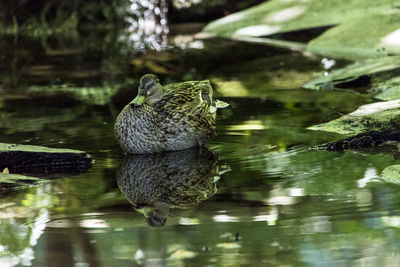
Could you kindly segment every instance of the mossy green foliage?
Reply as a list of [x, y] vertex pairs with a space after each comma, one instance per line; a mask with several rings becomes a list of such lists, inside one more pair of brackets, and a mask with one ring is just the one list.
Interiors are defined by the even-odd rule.
[[380, 177], [383, 181], [391, 183], [400, 185], [400, 165], [394, 165], [386, 167], [383, 171]]
[[85, 153], [85, 152], [78, 150], [68, 149], [52, 148], [41, 146], [24, 145], [14, 144], [0, 143], [0, 153], [3, 152], [18, 152], [49, 153], [69, 153], [80, 154]]
[[[356, 134], [368, 131], [380, 131], [386, 129], [395, 128], [400, 126], [400, 111], [399, 107], [400, 99], [400, 79], [397, 77], [391, 78], [397, 73], [400, 68], [400, 56], [387, 56], [385, 57], [362, 60], [354, 63], [344, 68], [336, 70], [325, 76], [318, 77], [302, 86], [306, 88], [323, 90], [326, 89], [344, 88], [353, 82], [360, 81], [360, 86], [365, 88], [371, 88], [370, 93], [374, 95], [378, 99], [391, 101], [385, 102], [379, 102], [361, 107], [356, 111], [329, 122], [311, 127], [308, 129], [334, 132], [344, 134]], [[362, 84], [363, 76], [366, 84]]]
[[400, 128], [400, 99], [396, 100], [384, 102], [379, 102], [362, 106], [357, 110], [349, 114], [343, 116], [335, 120], [314, 126], [307, 128], [313, 130], [319, 130], [350, 135], [357, 134], [368, 131], [378, 131], [383, 129], [396, 128]]
[[374, 97], [381, 100], [392, 100], [400, 98], [400, 77], [394, 77], [394, 78], [381, 82], [378, 83], [375, 88], [376, 88], [377, 93]]
[[21, 145], [0, 143], [0, 169], [10, 169], [12, 173], [37, 173], [45, 174], [50, 173], [72, 173], [85, 171], [91, 167], [92, 159], [89, 155], [84, 152], [79, 150], [65, 149], [51, 148], [39, 146]]
[[[4, 192], [24, 188], [29, 185], [31, 185], [44, 180], [40, 178], [47, 177], [52, 173], [55, 174], [66, 174], [71, 175], [77, 172], [82, 172], [91, 167], [92, 158], [84, 152], [79, 150], [51, 148], [41, 146], [23, 145], [0, 143], [0, 192]], [[21, 175], [21, 173], [36, 176], [36, 177]]]
[[400, 68], [400, 56], [388, 56], [379, 58], [362, 60], [363, 61], [358, 61], [343, 68], [335, 70], [324, 76], [321, 76], [310, 81], [303, 85], [303, 87], [311, 89], [334, 89], [338, 85], [346, 83], [357, 79], [362, 76], [366, 75], [371, 76], [377, 74], [394, 71]]
[[268, 35], [276, 33], [326, 26], [335, 25], [347, 20], [362, 17], [369, 14], [389, 14], [395, 12], [393, 5], [393, 1], [387, 0], [378, 1], [364, 0], [322, 0], [298, 1], [272, 0], [215, 21], [207, 25], [204, 31], [217, 34], [226, 37], [231, 37], [237, 35], [252, 35], [246, 34], [246, 28], [253, 27], [258, 27], [260, 35], [253, 31], [253, 36]]
[[352, 18], [338, 26], [331, 28], [318, 37], [309, 42], [306, 49], [311, 52], [327, 56], [338, 57], [349, 59], [353, 59], [370, 58], [394, 54], [399, 54], [400, 50], [400, 45], [399, 41], [400, 33], [396, 30], [400, 28], [400, 14], [390, 14], [372, 15], [368, 15], [356, 18]]

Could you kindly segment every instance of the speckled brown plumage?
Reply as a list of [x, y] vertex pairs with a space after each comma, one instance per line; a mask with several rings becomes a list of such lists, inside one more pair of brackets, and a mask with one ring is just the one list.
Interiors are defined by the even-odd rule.
[[[215, 121], [217, 108], [224, 107], [228, 105], [221, 101], [217, 101], [212, 98], [212, 88], [208, 80], [204, 81], [195, 81], [172, 84], [163, 87], [159, 84], [158, 79], [155, 75], [146, 75], [141, 78], [138, 95], [134, 100], [123, 109], [117, 118], [115, 125], [115, 134], [120, 145], [126, 152], [134, 154], [155, 153], [165, 151], [169, 151], [186, 149], [195, 146], [202, 146], [212, 137], [216, 135]], [[222, 102], [222, 106], [217, 104]]]
[[218, 161], [216, 155], [205, 148], [194, 148], [186, 150], [142, 155], [127, 155], [122, 162], [117, 173], [117, 178], [118, 184], [121, 190], [131, 203], [137, 207], [151, 205], [155, 202], [159, 201], [167, 203], [171, 207], [185, 208], [193, 206], [201, 202], [216, 192], [215, 181], [219, 179]]
[[137, 210], [143, 212], [151, 225], [164, 225], [167, 216], [169, 208], [178, 208], [183, 209], [191, 207], [200, 203], [216, 193], [216, 182], [224, 172], [218, 165], [217, 155], [204, 148], [194, 148], [186, 150], [142, 155], [127, 155], [122, 162], [117, 172], [117, 182], [121, 191]]

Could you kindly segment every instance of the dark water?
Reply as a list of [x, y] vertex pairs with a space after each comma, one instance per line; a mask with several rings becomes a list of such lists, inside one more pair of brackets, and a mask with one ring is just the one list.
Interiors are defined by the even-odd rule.
[[[191, 41], [179, 40], [168, 49], [157, 52], [140, 53], [129, 48], [129, 42], [115, 42], [94, 35], [84, 38], [36, 38], [3, 36], [0, 75], [0, 142], [6, 142], [85, 150], [96, 160], [87, 174], [50, 180], [27, 189], [3, 195], [0, 200], [0, 266], [103, 266], [162, 265], [181, 266], [296, 265], [375, 266], [379, 264], [394, 266], [399, 262], [400, 234], [400, 198], [399, 187], [378, 182], [374, 179], [384, 168], [397, 162], [397, 154], [348, 151], [341, 153], [308, 150], [314, 145], [334, 140], [338, 135], [306, 130], [308, 126], [333, 119], [370, 100], [364, 95], [349, 91], [312, 91], [301, 89], [301, 84], [324, 71], [320, 58], [275, 48], [214, 39]], [[210, 78], [217, 88], [217, 96], [230, 104], [218, 117], [218, 135], [208, 146], [208, 150], [176, 152], [161, 156], [124, 156], [113, 136], [113, 123], [120, 109], [135, 96], [138, 78], [147, 71], [157, 73], [163, 82]]]

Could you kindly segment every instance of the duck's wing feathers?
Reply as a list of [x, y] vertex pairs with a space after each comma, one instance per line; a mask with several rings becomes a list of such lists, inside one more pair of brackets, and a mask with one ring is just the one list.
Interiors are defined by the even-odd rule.
[[224, 108], [228, 106], [229, 106], [229, 104], [223, 101], [216, 99], [213, 98], [213, 89], [211, 85], [209, 80], [204, 80], [199, 82], [198, 81], [198, 86], [201, 90], [201, 97], [203, 101], [206, 101], [210, 109], [210, 112], [213, 113], [219, 108]]
[[205, 101], [207, 102], [208, 106], [210, 106], [212, 105], [213, 97], [213, 89], [211, 85], [209, 80], [205, 80], [198, 82], [198, 86], [201, 91], [201, 98]]
[[196, 91], [197, 91], [194, 83], [190, 82], [181, 82], [183, 83], [171, 84], [164, 87], [165, 92], [163, 97], [159, 104], [162, 104], [165, 108], [170, 107], [174, 108], [174, 106], [180, 106], [185, 104], [194, 100], [196, 95]]
[[162, 100], [160, 101], [158, 105], [160, 109], [169, 114], [177, 114], [192, 115], [199, 117], [207, 118], [211, 116], [215, 118], [217, 108], [223, 108], [229, 105], [228, 104], [219, 100], [213, 99], [213, 89], [209, 80], [204, 80], [202, 81], [193, 81], [174, 84], [171, 84], [164, 87], [165, 93]]
[[168, 85], [164, 87], [165, 93], [162, 100], [160, 104], [165, 110], [169, 110], [177, 112], [182, 111], [192, 113], [200, 106], [204, 106], [206, 108], [212, 105], [212, 88], [208, 80], [204, 81], [186, 82], [175, 84]]

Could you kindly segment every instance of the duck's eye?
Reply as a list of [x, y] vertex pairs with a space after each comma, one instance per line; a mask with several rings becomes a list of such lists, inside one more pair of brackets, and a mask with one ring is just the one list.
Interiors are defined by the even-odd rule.
[[148, 82], [144, 84], [144, 88], [145, 90], [149, 90], [153, 87], [155, 83], [152, 81], [150, 82]]
[[156, 88], [154, 85], [148, 89], [146, 93], [147, 96], [150, 96], [154, 94], [156, 90]]

